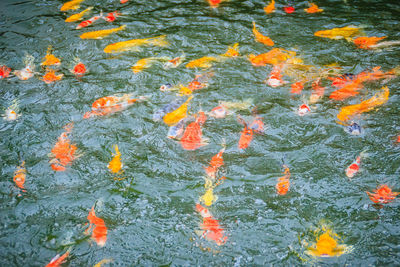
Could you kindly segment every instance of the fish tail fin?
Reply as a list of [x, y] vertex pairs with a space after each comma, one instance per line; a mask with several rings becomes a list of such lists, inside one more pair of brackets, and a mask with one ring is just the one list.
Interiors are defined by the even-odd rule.
[[187, 100], [186, 100], [184, 104], [188, 104], [192, 99], [194, 96], [192, 95], [191, 94]]
[[117, 155], [119, 155], [120, 154], [119, 149], [117, 144], [115, 144], [114, 147], [116, 154]]
[[118, 30], [124, 30], [127, 26], [128, 25], [123, 25], [119, 27]]
[[155, 46], [162, 46], [160, 47], [168, 46], [169, 44], [169, 43], [166, 39], [166, 35], [160, 35], [162, 36], [152, 38], [148, 40], [148, 43]]

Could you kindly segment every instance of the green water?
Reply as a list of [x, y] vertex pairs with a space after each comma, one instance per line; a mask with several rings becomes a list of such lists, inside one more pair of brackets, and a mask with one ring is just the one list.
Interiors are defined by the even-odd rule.
[[[48, 86], [36, 77], [26, 81], [15, 79], [1, 80], [1, 104], [5, 108], [18, 98], [22, 116], [16, 121], [8, 122], [0, 119], [0, 143], [1, 171], [0, 262], [2, 266], [44, 266], [58, 253], [64, 253], [69, 246], [74, 247], [64, 266], [91, 266], [105, 258], [114, 258], [114, 266], [292, 266], [301, 265], [400, 266], [399, 205], [396, 201], [381, 208], [374, 206], [365, 193], [386, 182], [399, 192], [399, 148], [393, 141], [400, 130], [399, 78], [387, 82], [390, 92], [389, 101], [379, 109], [362, 115], [359, 121], [363, 128], [361, 136], [350, 136], [335, 120], [341, 105], [358, 103], [383, 87], [381, 82], [367, 83], [361, 95], [341, 103], [332, 101], [325, 95], [309, 116], [299, 117], [294, 111], [311, 94], [308, 86], [299, 97], [290, 94], [290, 84], [275, 89], [262, 83], [271, 70], [271, 66], [254, 68], [246, 58], [238, 58], [215, 64], [213, 70], [215, 74], [208, 88], [197, 91], [189, 107], [191, 114], [201, 109], [208, 111], [218, 105], [218, 100], [239, 101], [251, 97], [267, 128], [265, 135], [255, 135], [249, 149], [239, 152], [237, 145], [242, 127], [233, 116], [218, 120], [209, 117], [203, 128], [203, 135], [210, 139], [209, 144], [195, 151], [184, 151], [178, 143], [166, 138], [168, 126], [151, 120], [154, 111], [173, 100], [176, 95], [158, 90], [161, 84], [189, 83], [200, 71], [181, 67], [165, 71], [160, 63], [134, 76], [129, 68], [139, 59], [155, 55], [175, 57], [185, 52], [188, 60], [224, 53], [228, 45], [238, 42], [241, 55], [266, 53], [270, 49], [254, 41], [251, 28], [254, 19], [259, 30], [273, 39], [278, 47], [296, 51], [306, 64], [320, 66], [337, 62], [343, 67], [343, 72], [359, 73], [365, 69], [380, 66], [385, 71], [399, 65], [400, 48], [376, 52], [359, 49], [344, 40], [332, 40], [313, 37], [314, 31], [350, 25], [363, 26], [368, 36], [388, 36], [388, 40], [398, 40], [400, 36], [400, 4], [398, 0], [384, 1], [316, 1], [325, 11], [321, 14], [306, 14], [307, 1], [295, 1], [296, 14], [287, 15], [281, 9], [287, 2], [277, 1], [275, 14], [267, 15], [262, 11], [267, 2], [230, 0], [213, 11], [205, 1], [130, 1], [123, 6], [117, 0], [99, 1], [86, 0], [81, 7], [94, 6], [94, 14], [119, 10], [127, 15], [114, 21], [113, 26], [127, 25], [127, 29], [102, 40], [81, 40], [78, 35], [89, 30], [111, 28], [105, 21], [80, 31], [74, 30], [76, 23], [64, 23], [66, 15], [59, 11], [62, 1], [44, 0], [31, 1], [1, 0], [0, 5], [0, 62], [14, 69], [22, 69], [24, 52], [34, 55], [38, 66], [49, 45], [53, 46], [55, 55], [61, 58], [64, 79]], [[209, 209], [224, 228], [228, 239], [226, 245], [218, 246], [195, 235], [201, 219], [194, 206], [204, 191], [204, 167], [219, 150], [223, 138], [227, 146], [224, 156], [226, 181], [214, 190], [219, 199]], [[341, 238], [340, 242], [353, 247], [353, 252], [334, 258], [313, 259], [304, 255], [306, 248], [298, 240], [316, 241], [312, 233], [323, 221], [327, 222]], [[130, 92], [151, 97], [148, 102], [136, 104], [123, 112], [109, 116], [82, 120], [82, 116], [96, 99], [113, 94]], [[62, 127], [72, 121], [76, 122], [71, 138], [83, 155], [63, 172], [54, 172], [50, 167], [48, 154], [63, 131]], [[165, 48], [145, 47], [142, 51], [108, 55], [102, 51], [107, 44], [130, 39], [157, 36], [165, 33], [171, 45]], [[96, 216], [103, 218], [108, 229], [107, 245], [101, 248], [83, 234], [89, 210], [96, 203]], [[126, 180], [115, 181], [107, 168], [115, 144], [119, 145]], [[282, 175], [282, 157], [292, 172], [290, 192], [284, 196], [277, 196], [275, 189], [276, 179]], [[362, 150], [368, 150], [369, 156], [363, 163], [361, 172], [350, 181], [343, 171]], [[26, 160], [27, 176], [25, 184], [27, 192], [21, 194], [12, 181], [13, 173], [22, 160]], [[89, 73], [79, 80], [69, 73], [74, 57], [79, 57], [89, 69]], [[251, 121], [251, 112], [247, 110], [238, 113]], [[324, 81], [328, 93], [334, 90]]]

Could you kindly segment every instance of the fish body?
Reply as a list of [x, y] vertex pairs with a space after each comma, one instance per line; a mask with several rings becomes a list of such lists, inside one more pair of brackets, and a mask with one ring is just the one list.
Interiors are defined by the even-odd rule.
[[369, 49], [376, 49], [389, 47], [394, 46], [399, 46], [400, 44], [400, 40], [396, 40], [392, 41], [384, 41], [377, 44], [371, 45], [373, 44], [369, 45]]
[[83, 77], [86, 72], [87, 72], [87, 68], [86, 67], [82, 62], [78, 62], [70, 71], [72, 73], [77, 77]]
[[107, 14], [105, 14], [107, 15], [102, 18], [108, 22], [112, 22], [115, 21], [117, 17], [123, 15], [117, 11], [113, 11], [115, 12], [111, 12]]
[[238, 149], [243, 149], [247, 148], [250, 144], [253, 138], [254, 132], [259, 133], [263, 133], [264, 129], [264, 124], [261, 119], [260, 117], [256, 117], [250, 125], [250, 128], [247, 124], [242, 118], [238, 117], [239, 122], [243, 124], [244, 125], [244, 129], [242, 130], [238, 145]]
[[296, 94], [300, 94], [304, 88], [304, 83], [306, 82], [302, 81], [300, 81], [293, 83], [291, 86], [291, 93]]
[[89, 222], [89, 228], [84, 232], [89, 233], [91, 229], [92, 230], [92, 234], [91, 236], [94, 241], [98, 244], [98, 246], [102, 247], [106, 244], [107, 238], [107, 228], [104, 222], [104, 220], [96, 216], [95, 211], [93, 206], [87, 217], [87, 218]]
[[227, 0], [207, 0], [207, 1], [209, 4], [211, 8], [215, 8], [219, 7], [220, 4], [225, 1], [229, 1]]
[[206, 140], [202, 136], [202, 132], [201, 127], [204, 123], [206, 119], [204, 112], [199, 112], [199, 114], [196, 119], [196, 121], [189, 124], [186, 128], [180, 141], [180, 143], [183, 149], [188, 150], [195, 150], [207, 144]]
[[61, 62], [59, 58], [55, 57], [52, 53], [52, 48], [50, 45], [47, 50], [47, 51], [46, 55], [41, 64], [43, 66], [60, 66], [61, 64]]
[[253, 66], [266, 66], [267, 64], [276, 65], [284, 62], [297, 54], [293, 51], [288, 51], [283, 49], [277, 48], [275, 48], [266, 53], [262, 54], [256, 56], [252, 54], [249, 55], [249, 59]]
[[187, 88], [191, 91], [199, 90], [204, 88], [208, 87], [208, 83], [210, 79], [210, 78], [214, 76], [214, 73], [212, 72], [207, 72], [195, 76], [195, 78], [189, 83]]
[[361, 156], [358, 156], [354, 162], [346, 168], [345, 172], [347, 177], [349, 178], [353, 178], [358, 172], [360, 169], [361, 160]]
[[227, 240], [227, 237], [224, 230], [220, 225], [218, 220], [214, 219], [208, 209], [199, 204], [196, 204], [196, 210], [199, 212], [203, 219], [203, 222], [199, 225], [202, 230], [202, 237], [206, 239], [206, 240], [213, 241], [219, 246], [225, 244]]
[[73, 1], [69, 1], [63, 4], [60, 9], [62, 11], [75, 10], [79, 8], [80, 8], [80, 4], [85, 0], [71, 0]]
[[287, 83], [287, 82], [282, 79], [281, 69], [278, 67], [274, 67], [269, 76], [266, 82], [269, 86], [273, 87], [273, 88], [281, 86]]
[[79, 13], [75, 14], [72, 15], [68, 17], [65, 21], [66, 22], [73, 22], [77, 21], [82, 20], [82, 17], [87, 13], [93, 9], [93, 7], [88, 7], [88, 8]]
[[287, 6], [283, 7], [283, 9], [285, 13], [290, 14], [295, 12], [295, 8], [292, 6]]
[[316, 13], [323, 12], [323, 9], [320, 9], [316, 4], [312, 3], [310, 3], [310, 7], [306, 9], [304, 9], [305, 12], [310, 13]]
[[126, 27], [126, 25], [122, 25], [122, 26], [115, 28], [102, 30], [87, 32], [80, 35], [80, 38], [83, 39], [103, 39], [103, 38], [108, 36], [113, 33], [124, 30]]
[[279, 178], [278, 177], [278, 181], [275, 187], [279, 195], [285, 195], [288, 191], [290, 187], [290, 175], [291, 177], [290, 171], [288, 167], [284, 165], [284, 176]]
[[225, 150], [225, 147], [223, 147], [217, 154], [213, 156], [207, 168], [205, 168], [205, 171], [208, 177], [214, 179], [216, 178], [216, 174], [219, 168], [224, 165], [223, 154]]
[[167, 137], [171, 139], [180, 139], [182, 135], [184, 132], [184, 128], [186, 120], [186, 118], [184, 118], [175, 125], [169, 127], [168, 134], [167, 132]]
[[186, 68], [209, 68], [212, 66], [212, 62], [216, 62], [220, 60], [218, 57], [210, 56], [204, 56], [204, 57], [197, 59], [193, 60], [186, 64]]
[[200, 197], [200, 201], [204, 203], [207, 206], [211, 206], [216, 200], [217, 202], [218, 197], [213, 194], [213, 188], [211, 187], [212, 188], [208, 188], [204, 194]]
[[347, 246], [343, 245], [339, 245], [336, 239], [338, 236], [331, 231], [332, 230], [327, 230], [317, 238], [317, 242], [313, 245], [307, 248], [307, 249], [306, 253], [312, 256], [321, 257], [328, 257], [339, 256], [343, 254], [348, 250]]
[[26, 177], [26, 174], [25, 161], [23, 161], [20, 166], [19, 165], [14, 173], [14, 175], [13, 180], [17, 187], [24, 190], [24, 185]]
[[328, 30], [324, 30], [318, 31], [314, 33], [314, 36], [325, 38], [333, 39], [336, 40], [341, 39], [345, 39], [349, 41], [352, 41], [354, 37], [362, 34], [361, 30], [359, 27], [351, 26], [347, 26], [339, 28], [335, 28]]
[[303, 116], [307, 114], [311, 111], [310, 107], [306, 104], [301, 104], [303, 105], [300, 105], [297, 112], [299, 116]]
[[166, 114], [163, 118], [164, 123], [165, 123], [169, 126], [175, 125], [176, 124], [181, 120], [187, 116], [187, 107], [190, 101], [193, 97], [194, 96], [189, 96], [189, 97], [181, 106], [174, 110]]
[[166, 34], [161, 36], [142, 39], [134, 39], [126, 41], [114, 43], [106, 46], [104, 49], [105, 54], [106, 53], [116, 53], [131, 50], [139, 50], [138, 46], [149, 45], [164, 47], [170, 44], [168, 42], [166, 39]]
[[84, 114], [83, 118], [86, 119], [95, 116], [102, 116], [112, 114], [124, 110], [138, 101], [142, 101], [148, 98], [141, 96], [137, 98], [133, 98], [133, 94], [125, 94], [121, 96], [109, 96], [98, 99], [92, 104], [92, 110]]
[[386, 38], [386, 36], [382, 36], [384, 37], [359, 37], [354, 39], [353, 42], [358, 48], [365, 49], [370, 49], [377, 44], [377, 42], [381, 40]]
[[121, 157], [121, 153], [119, 152], [118, 145], [116, 145], [114, 146], [115, 152], [112, 159], [107, 166], [111, 173], [116, 173], [114, 174], [120, 173], [122, 168]]
[[370, 192], [366, 192], [369, 197], [374, 203], [381, 204], [386, 204], [393, 201], [396, 197], [396, 196], [400, 194], [400, 192], [392, 192], [392, 190], [388, 185], [384, 184], [377, 186], [377, 189], [373, 190], [373, 193]]
[[64, 263], [65, 262], [67, 257], [69, 256], [70, 250], [67, 250], [61, 257], [58, 253], [45, 267], [60, 267], [62, 263]]
[[14, 100], [12, 105], [11, 105], [5, 110], [5, 114], [3, 116], [4, 120], [9, 121], [17, 120], [16, 119], [22, 115], [18, 114], [19, 110], [18, 104], [18, 100]]
[[172, 84], [168, 83], [164, 84], [160, 86], [160, 91], [167, 92], [165, 91], [170, 91], [174, 89], [174, 86]]
[[389, 95], [389, 90], [387, 87], [383, 87], [381, 92], [376, 93], [374, 96], [369, 99], [363, 101], [359, 104], [351, 105], [343, 107], [341, 109], [337, 117], [341, 122], [347, 121], [356, 115], [373, 110], [375, 108], [384, 104], [388, 101]]
[[252, 30], [255, 37], [256, 41], [268, 46], [273, 46], [274, 44], [274, 42], [267, 36], [262, 35], [256, 28], [255, 22], [253, 20], [253, 30]]
[[53, 82], [61, 80], [64, 75], [65, 74], [56, 74], [55, 70], [53, 69], [47, 69], [46, 73], [45, 73], [41, 79], [47, 84], [53, 83]]
[[222, 54], [219, 56], [226, 57], [238, 57], [239, 55], [239, 43], [236, 43], [231, 46], [228, 46], [228, 47], [227, 51], [223, 54]]
[[100, 19], [103, 19], [104, 18], [102, 14], [98, 15], [92, 17], [87, 20], [83, 21], [77, 25], [75, 29], [79, 29], [92, 25], [92, 24]]
[[11, 68], [8, 67], [4, 65], [0, 65], [0, 79], [3, 79], [9, 77], [10, 71], [11, 73]]
[[274, 12], [275, 10], [275, 0], [271, 0], [271, 1], [268, 5], [264, 7], [264, 10], [266, 14], [270, 14]]
[[34, 69], [31, 65], [27, 65], [26, 67], [20, 70], [15, 70], [13, 73], [21, 80], [27, 80], [33, 77], [34, 75]]
[[73, 123], [70, 123], [65, 126], [65, 132], [62, 133], [58, 139], [58, 140], [52, 149], [50, 154], [51, 160], [50, 159], [51, 167], [54, 171], [65, 171], [67, 166], [72, 164], [73, 161], [78, 157], [77, 152], [77, 148], [75, 145], [71, 144], [68, 135], [72, 130], [73, 126]]
[[239, 102], [220, 101], [219, 100], [219, 104], [225, 107], [226, 109], [231, 110], [231, 109], [236, 110], [242, 110], [249, 109], [253, 104], [253, 100], [251, 99], [246, 99], [246, 100]]
[[147, 57], [149, 58], [144, 58], [137, 61], [131, 68], [132, 70], [135, 74], [141, 72], [143, 69], [148, 68], [153, 64], [158, 61], [164, 61], [170, 59], [166, 57]]
[[177, 109], [183, 104], [185, 103], [185, 99], [184, 98], [180, 98], [167, 104], [161, 108], [156, 111], [153, 115], [153, 120], [156, 121], [160, 121], [166, 114], [171, 112]]

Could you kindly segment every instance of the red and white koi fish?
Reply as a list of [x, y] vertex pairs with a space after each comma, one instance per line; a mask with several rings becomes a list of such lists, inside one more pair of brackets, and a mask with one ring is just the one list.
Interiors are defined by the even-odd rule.
[[183, 149], [188, 150], [194, 150], [199, 148], [207, 144], [208, 144], [207, 139], [202, 137], [202, 132], [201, 127], [205, 122], [207, 118], [207, 117], [204, 112], [200, 111], [197, 116], [195, 122], [190, 123], [186, 128], [180, 141], [180, 143]]
[[244, 125], [244, 129], [242, 130], [238, 145], [239, 150], [240, 149], [244, 149], [248, 147], [252, 141], [254, 132], [256, 133], [260, 133], [260, 134], [264, 133], [264, 123], [262, 122], [262, 118], [257, 116], [249, 126], [247, 124], [242, 118], [238, 116], [238, 121]]
[[196, 204], [196, 209], [202, 217], [203, 221], [200, 225], [201, 231], [202, 229], [201, 236], [206, 239], [210, 241], [214, 241], [218, 246], [225, 244], [227, 240], [224, 229], [220, 226], [219, 221], [212, 217], [212, 216], [208, 209], [199, 204]]
[[310, 107], [306, 104], [303, 104], [299, 106], [297, 113], [299, 116], [303, 116], [310, 112], [311, 112], [311, 111]]
[[282, 79], [281, 68], [278, 66], [274, 66], [274, 67], [269, 76], [267, 81], [266, 82], [268, 85], [274, 88], [277, 87], [284, 85], [287, 82]]
[[104, 19], [104, 17], [102, 13], [100, 15], [94, 16], [87, 20], [81, 22], [81, 23], [77, 25], [76, 29], [79, 29], [90, 26], [91, 25], [95, 22], [99, 20], [100, 19]]
[[367, 156], [368, 155], [364, 151], [359, 154], [359, 155], [353, 163], [347, 167], [345, 172], [347, 177], [349, 178], [353, 178], [358, 172], [360, 169], [361, 160], [362, 158]]

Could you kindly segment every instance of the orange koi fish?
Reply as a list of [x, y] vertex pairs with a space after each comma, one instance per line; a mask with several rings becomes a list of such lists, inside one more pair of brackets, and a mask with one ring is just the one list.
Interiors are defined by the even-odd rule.
[[220, 4], [225, 1], [229, 1], [227, 0], [207, 0], [207, 1], [209, 4], [211, 8], [215, 8], [219, 7]]
[[266, 53], [255, 56], [254, 54], [250, 54], [249, 57], [250, 62], [255, 66], [266, 66], [266, 64], [276, 65], [283, 62], [296, 55], [296, 52], [292, 51], [288, 51], [283, 49], [277, 48], [275, 48]]
[[83, 19], [81, 18], [87, 13], [93, 9], [93, 7], [90, 7], [86, 9], [79, 13], [75, 14], [72, 15], [65, 20], [65, 22], [75, 22]]
[[217, 154], [213, 156], [207, 168], [205, 168], [205, 171], [208, 177], [210, 177], [213, 179], [215, 179], [216, 175], [217, 172], [220, 167], [224, 165], [224, 161], [222, 156], [225, 150], [225, 145], [223, 145], [223, 147]]
[[386, 36], [382, 36], [384, 37], [359, 37], [354, 39], [353, 42], [358, 48], [365, 49], [371, 49], [372, 47], [373, 46], [377, 44], [377, 42], [381, 40], [386, 38]]
[[238, 145], [239, 150], [240, 149], [244, 149], [248, 147], [252, 141], [254, 132], [259, 133], [263, 133], [264, 131], [264, 124], [261, 119], [262, 118], [257, 116], [249, 126], [247, 124], [242, 118], [238, 116], [238, 120], [240, 123], [244, 125], [244, 129], [242, 130]]
[[375, 107], [380, 106], [384, 104], [388, 101], [389, 95], [389, 90], [386, 86], [381, 89], [384, 91], [376, 93], [372, 98], [371, 96], [371, 98], [361, 102], [360, 104], [357, 104], [343, 107], [340, 111], [337, 117], [340, 121], [344, 122], [349, 120], [356, 115], [373, 110]]
[[43, 66], [60, 66], [61, 64], [61, 62], [59, 58], [55, 57], [52, 53], [52, 46], [49, 46], [47, 50], [46, 56], [44, 58], [42, 63], [40, 64]]
[[366, 156], [365, 152], [361, 152], [359, 156], [358, 155], [356, 159], [353, 163], [347, 167], [345, 171], [346, 175], [348, 178], [352, 178], [357, 174], [360, 169], [361, 159], [361, 158]]
[[11, 68], [8, 67], [4, 65], [0, 65], [0, 79], [3, 79], [9, 77], [10, 71], [11, 73]]
[[252, 29], [256, 41], [268, 46], [273, 46], [274, 44], [274, 42], [267, 36], [262, 35], [256, 28], [256, 25], [254, 21], [253, 22], [253, 31]]
[[306, 82], [302, 81], [300, 81], [293, 83], [291, 86], [291, 93], [296, 94], [300, 94], [301, 92], [304, 88], [304, 83]]
[[316, 103], [317, 101], [323, 97], [325, 91], [325, 87], [320, 86], [320, 78], [319, 78], [313, 82], [312, 85], [312, 93], [310, 97], [309, 103], [312, 104]]
[[275, 0], [271, 0], [271, 1], [268, 5], [264, 7], [264, 10], [266, 14], [269, 14], [275, 11]]
[[96, 216], [95, 214], [94, 205], [86, 218], [89, 220], [89, 226], [87, 230], [86, 229], [85, 234], [88, 234], [92, 229], [92, 239], [101, 247], [102, 247], [106, 244], [107, 236], [107, 228], [105, 225], [104, 220]]
[[211, 72], [207, 72], [205, 73], [204, 73], [196, 75], [194, 79], [189, 83], [187, 88], [191, 91], [199, 90], [204, 88], [208, 87], [208, 85], [209, 79], [213, 77], [215, 73]]
[[102, 12], [100, 15], [94, 16], [87, 20], [83, 21], [77, 25], [78, 26], [74, 29], [79, 29], [92, 25], [92, 24], [100, 19], [104, 19], [103, 14], [102, 16]]
[[58, 253], [45, 267], [60, 267], [62, 263], [64, 263], [66, 262], [66, 258], [68, 257], [71, 250], [72, 249], [68, 249], [61, 257]]
[[400, 194], [400, 192], [392, 192], [392, 190], [389, 186], [385, 184], [382, 184], [378, 186], [377, 189], [373, 190], [374, 193], [366, 192], [369, 197], [374, 203], [381, 204], [386, 204], [393, 201], [396, 197], [396, 196]]
[[283, 6], [283, 11], [284, 9], [285, 13], [290, 14], [295, 12], [295, 8], [292, 6], [285, 6], [284, 8]]
[[271, 72], [266, 82], [269, 86], [274, 87], [272, 88], [278, 87], [283, 85], [287, 82], [282, 79], [281, 68], [275, 65]]
[[128, 2], [130, 0], [120, 0], [120, 3], [123, 4]]
[[290, 176], [291, 176], [289, 168], [285, 165], [284, 166], [284, 176], [279, 178], [278, 177], [278, 182], [276, 185], [276, 189], [278, 194], [281, 195], [285, 195], [288, 191], [290, 187]]
[[54, 69], [47, 69], [46, 73], [45, 73], [41, 79], [42, 80], [47, 84], [49, 84], [59, 80], [61, 80], [64, 75], [63, 74], [59, 74], [57, 75]]
[[317, 5], [313, 3], [309, 3], [310, 7], [306, 9], [304, 9], [305, 12], [310, 13], [314, 13], [323, 12], [323, 9], [320, 9]]
[[332, 230], [327, 229], [323, 229], [324, 233], [317, 237], [316, 243], [308, 248], [306, 252], [308, 254], [312, 256], [321, 257], [328, 257], [339, 256], [347, 252], [350, 248], [345, 245], [338, 245], [337, 239], [339, 238], [337, 234], [333, 233]]
[[77, 146], [70, 144], [70, 140], [69, 140], [67, 135], [72, 131], [73, 127], [73, 123], [68, 123], [64, 128], [65, 132], [60, 135], [57, 142], [51, 151], [50, 156], [52, 159], [50, 160], [51, 168], [55, 171], [65, 171], [67, 166], [72, 164], [72, 161], [79, 157], [77, 154]]
[[228, 46], [228, 47], [227, 51], [223, 54], [222, 54], [219, 56], [226, 57], [238, 57], [239, 55], [239, 43], [236, 43], [231, 46]]
[[80, 8], [80, 4], [85, 0], [71, 0], [73, 1], [69, 1], [63, 4], [60, 9], [62, 11], [75, 10], [79, 8]]
[[164, 47], [169, 45], [168, 41], [166, 39], [166, 34], [161, 36], [142, 39], [134, 39], [126, 41], [114, 43], [106, 46], [104, 49], [105, 54], [106, 53], [116, 53], [126, 51], [140, 51], [140, 50], [139, 46], [148, 45], [150, 45]]
[[92, 104], [92, 110], [84, 114], [83, 118], [86, 119], [95, 116], [103, 116], [115, 113], [123, 110], [127, 108], [137, 102], [143, 101], [147, 99], [146, 97], [140, 96], [137, 98], [133, 98], [133, 94], [125, 94], [122, 96], [109, 96], [98, 99]]
[[25, 161], [23, 161], [20, 166], [19, 165], [14, 173], [13, 181], [15, 182], [16, 186], [23, 190], [24, 192], [24, 185], [26, 177], [26, 174]]
[[115, 152], [115, 154], [113, 154], [113, 158], [112, 159], [107, 166], [112, 173], [120, 173], [121, 171], [122, 165], [120, 157], [121, 157], [121, 153], [119, 152], [118, 145], [116, 145], [114, 146]]
[[202, 237], [206, 239], [206, 240], [213, 241], [219, 246], [225, 244], [227, 240], [227, 236], [225, 236], [225, 232], [224, 230], [220, 225], [218, 220], [214, 219], [208, 209], [199, 204], [196, 204], [196, 209], [200, 214], [203, 218], [203, 223], [199, 225], [202, 230]]
[[87, 68], [86, 67], [83, 63], [78, 60], [80, 59], [75, 59], [77, 62], [73, 68], [69, 71], [76, 76], [78, 78], [79, 78], [83, 77], [86, 72], [87, 72]]
[[195, 150], [207, 144], [207, 139], [203, 138], [202, 136], [202, 132], [201, 127], [205, 122], [207, 118], [207, 117], [204, 112], [200, 111], [197, 116], [195, 122], [190, 123], [186, 128], [180, 141], [180, 143], [183, 149], [188, 150]]

